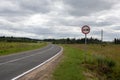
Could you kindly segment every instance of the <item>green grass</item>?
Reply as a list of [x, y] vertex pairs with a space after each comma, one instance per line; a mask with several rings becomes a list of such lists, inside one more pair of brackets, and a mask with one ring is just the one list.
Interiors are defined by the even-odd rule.
[[84, 53], [78, 49], [70, 47], [71, 46], [64, 45], [64, 58], [58, 67], [55, 71], [53, 75], [54, 75], [54, 80], [84, 80], [84, 75], [82, 74], [84, 69], [82, 68], [80, 64], [82, 63], [83, 59], [83, 57]]
[[44, 43], [26, 43], [12, 42], [0, 42], [0, 56], [5, 55], [11, 54], [19, 52], [28, 51], [26, 50], [31, 50], [43, 47], [44, 46], [48, 44]]
[[[120, 45], [115, 45], [111, 44], [101, 47], [101, 45], [95, 44], [93, 44], [87, 45], [87, 51], [85, 51], [85, 46], [81, 44], [65, 44], [67, 45], [62, 45], [64, 48], [64, 57], [60, 64], [58, 66], [53, 73], [53, 80], [120, 80], [120, 49]], [[84, 58], [85, 58], [85, 54], [87, 55], [86, 57], [86, 61]]]

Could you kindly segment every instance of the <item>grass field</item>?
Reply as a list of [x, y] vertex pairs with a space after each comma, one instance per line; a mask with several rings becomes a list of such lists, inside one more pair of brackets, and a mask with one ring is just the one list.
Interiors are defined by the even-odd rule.
[[26, 43], [12, 42], [0, 42], [0, 56], [5, 55], [11, 54], [24, 51], [31, 50], [43, 47], [44, 46], [48, 44], [44, 43]]
[[[83, 45], [79, 44], [65, 44], [67, 45], [62, 45], [64, 48], [64, 57], [60, 64], [56, 69], [53, 74], [53, 80], [120, 80], [120, 49], [120, 45], [111, 45], [113, 44], [106, 45], [101, 47], [101, 45], [93, 44], [88, 45], [87, 48]], [[86, 61], [84, 58], [85, 58], [85, 54], [87, 55], [86, 57]], [[87, 49], [87, 51], [84, 50]]]

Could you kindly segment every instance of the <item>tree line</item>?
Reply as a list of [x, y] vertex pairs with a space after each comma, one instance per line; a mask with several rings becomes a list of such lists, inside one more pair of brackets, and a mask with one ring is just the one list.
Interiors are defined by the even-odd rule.
[[115, 44], [120, 44], [120, 39], [115, 38], [114, 41]]
[[[85, 38], [79, 39], [71, 38], [73, 39], [68, 38], [66, 39], [44, 39], [44, 41], [52, 42], [54, 44], [84, 44], [85, 42]], [[101, 43], [101, 40], [95, 39], [91, 37], [92, 38], [87, 38], [87, 43], [92, 44], [97, 44]]]
[[[34, 39], [22, 37], [9, 37], [1, 36], [0, 38], [0, 42], [36, 42], [34, 43], [43, 41], [46, 42], [50, 42], [54, 44], [84, 44], [85, 42], [85, 38], [77, 39], [74, 38], [70, 39], [72, 38], [60, 39]], [[90, 37], [92, 38], [87, 38], [87, 43], [90, 44], [101, 44], [101, 40], [97, 39], [98, 38], [94, 38]], [[118, 44], [120, 44], [120, 39], [115, 38], [111, 43]], [[103, 43], [105, 43], [104, 41]]]
[[38, 39], [34, 39], [22, 37], [9, 37], [1, 36], [0, 38], [0, 42], [35, 42], [40, 41]]
[[[72, 38], [73, 39], [68, 38], [66, 39], [45, 39], [42, 41], [52, 42], [54, 44], [84, 44], [85, 42], [85, 38], [78, 39]], [[97, 44], [106, 43], [104, 44], [108, 43], [115, 44], [120, 44], [120, 39], [116, 39], [116, 37], [113, 41], [109, 42], [105, 41], [107, 42], [102, 42], [102, 41], [96, 38], [94, 38], [90, 37], [92, 38], [87, 38], [87, 44]]]

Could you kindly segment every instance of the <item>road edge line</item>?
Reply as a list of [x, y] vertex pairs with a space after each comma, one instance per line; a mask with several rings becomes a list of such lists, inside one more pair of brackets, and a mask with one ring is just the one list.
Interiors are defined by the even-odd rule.
[[16, 77], [15, 77], [10, 80], [16, 80], [27, 74], [40, 67], [44, 65], [50, 61], [63, 52], [63, 47], [60, 47], [61, 49], [57, 54], [47, 60], [35, 67], [25, 72], [24, 72]]

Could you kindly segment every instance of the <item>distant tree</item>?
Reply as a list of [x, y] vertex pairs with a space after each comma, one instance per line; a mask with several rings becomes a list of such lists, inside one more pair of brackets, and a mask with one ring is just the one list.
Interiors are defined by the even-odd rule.
[[114, 42], [116, 45], [117, 43], [117, 39], [115, 37]]
[[69, 45], [70, 42], [70, 38], [66, 38], [68, 39], [66, 40]]
[[115, 38], [114, 41], [115, 44], [120, 44], [120, 39]]

